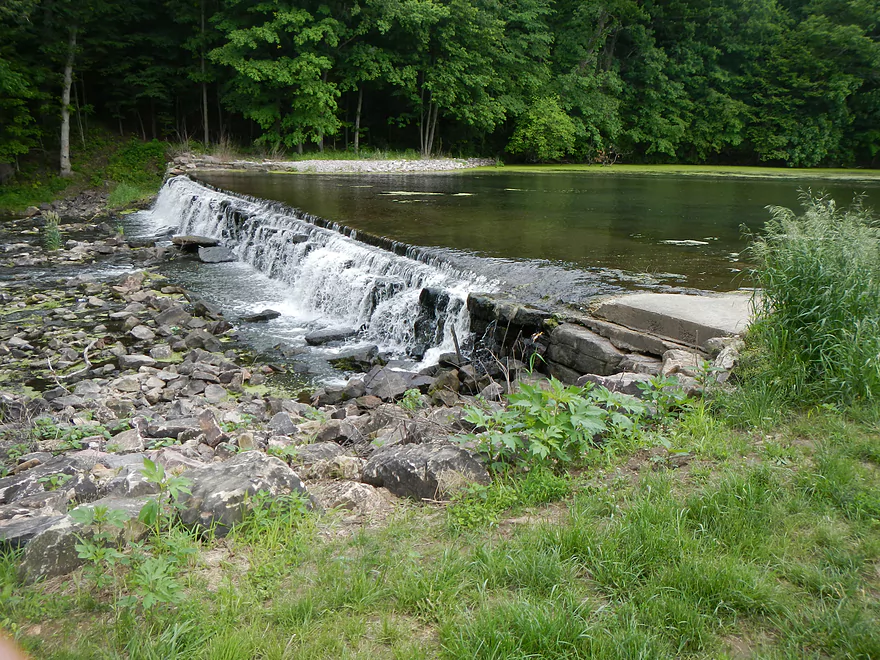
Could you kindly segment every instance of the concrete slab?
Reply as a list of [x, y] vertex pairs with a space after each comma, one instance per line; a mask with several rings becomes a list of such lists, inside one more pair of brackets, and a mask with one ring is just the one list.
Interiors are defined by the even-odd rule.
[[746, 330], [752, 315], [751, 293], [714, 294], [703, 296], [676, 294], [641, 293], [624, 295], [601, 302], [592, 313], [597, 317], [636, 330], [694, 347], [700, 347], [710, 338], [740, 334]]

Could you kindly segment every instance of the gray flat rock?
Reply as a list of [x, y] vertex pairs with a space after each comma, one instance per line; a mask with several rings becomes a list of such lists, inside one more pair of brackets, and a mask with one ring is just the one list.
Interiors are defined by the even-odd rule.
[[752, 317], [751, 293], [734, 293], [700, 296], [659, 293], [640, 293], [621, 296], [602, 302], [594, 311], [595, 316], [637, 331], [645, 332], [691, 346], [700, 346], [713, 337], [737, 335], [745, 331]]

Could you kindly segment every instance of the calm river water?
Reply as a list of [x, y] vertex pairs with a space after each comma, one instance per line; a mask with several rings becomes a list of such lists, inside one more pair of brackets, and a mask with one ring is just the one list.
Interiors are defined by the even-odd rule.
[[351, 227], [414, 245], [439, 248], [476, 271], [510, 281], [529, 286], [533, 280], [542, 282], [533, 293], [546, 295], [548, 289], [565, 299], [567, 290], [583, 285], [586, 277], [597, 291], [605, 287], [731, 289], [749, 285], [740, 273], [746, 268], [742, 227], [758, 233], [768, 217], [767, 205], [798, 207], [798, 189], [827, 190], [840, 204], [849, 202], [856, 193], [866, 193], [871, 206], [880, 207], [880, 180], [844, 183], [816, 180], [719, 178], [688, 175], [648, 175], [600, 173], [514, 173], [484, 171], [446, 174], [408, 175], [304, 175], [218, 172], [200, 175], [201, 180], [228, 190], [282, 202]]

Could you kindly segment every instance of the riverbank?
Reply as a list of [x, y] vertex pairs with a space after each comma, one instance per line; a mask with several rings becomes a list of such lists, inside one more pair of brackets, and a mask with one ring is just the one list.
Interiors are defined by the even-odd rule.
[[869, 181], [873, 182], [880, 181], [880, 170], [816, 168], [786, 168], [727, 166], [681, 165], [641, 165], [619, 164], [610, 165], [574, 164], [554, 164], [548, 165], [493, 165], [477, 168], [479, 172], [532, 173], [536, 174], [557, 172], [572, 173], [587, 173], [596, 175], [617, 174], [626, 175], [659, 176], [670, 175], [681, 176], [759, 179], [815, 179], [821, 181]]

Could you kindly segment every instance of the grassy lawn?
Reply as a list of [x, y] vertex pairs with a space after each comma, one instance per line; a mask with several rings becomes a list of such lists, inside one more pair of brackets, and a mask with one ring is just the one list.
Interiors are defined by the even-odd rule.
[[[503, 479], [444, 508], [403, 503], [389, 519], [354, 525], [339, 513], [321, 517], [296, 513], [254, 516], [225, 540], [204, 541], [175, 528], [165, 533], [155, 552], [175, 558], [183, 599], [179, 604], [142, 609], [114, 607], [114, 588], [96, 589], [88, 571], [30, 588], [15, 584], [15, 556], [5, 557], [0, 568], [0, 620], [36, 658], [419, 658], [880, 657], [880, 443], [875, 422], [857, 422], [822, 407], [761, 431], [737, 429], [701, 404], [667, 427], [646, 432], [626, 447], [595, 448], [571, 477], [559, 477], [546, 472], [520, 479], [520, 502], [564, 497], [558, 502], [496, 510], [496, 494], [512, 483]], [[688, 457], [679, 468], [657, 450], [661, 437]]]

